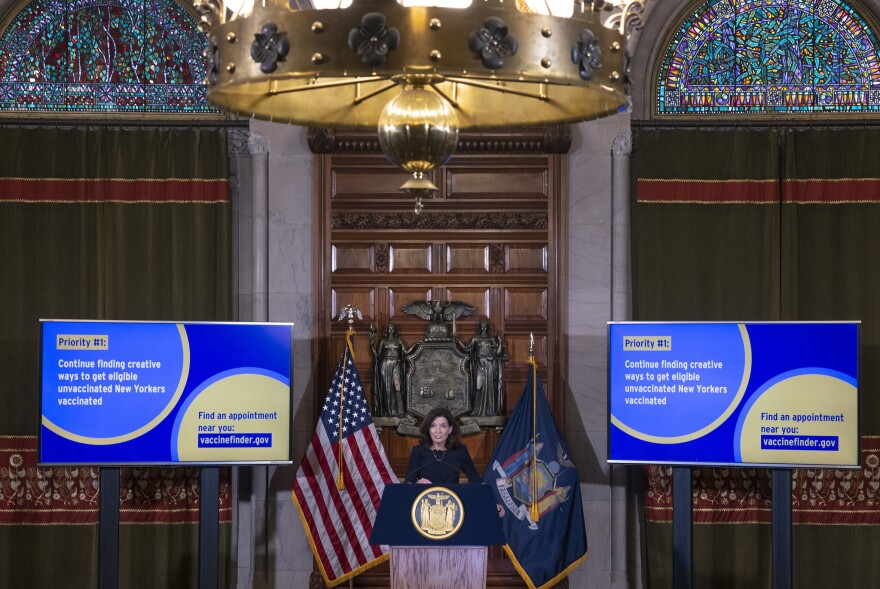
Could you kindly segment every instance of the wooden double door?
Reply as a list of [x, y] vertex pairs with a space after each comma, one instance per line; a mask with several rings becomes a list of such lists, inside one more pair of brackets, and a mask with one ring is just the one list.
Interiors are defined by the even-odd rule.
[[[314, 263], [317, 296], [315, 330], [315, 408], [320, 406], [343, 348], [347, 324], [337, 319], [346, 304], [357, 305], [364, 319], [355, 321], [354, 355], [368, 398], [372, 396], [372, 358], [368, 338], [370, 323], [380, 332], [389, 321], [396, 323], [407, 346], [425, 337], [426, 321], [402, 312], [403, 305], [415, 299], [467, 302], [476, 312], [455, 322], [457, 337], [468, 341], [476, 332], [479, 319], [489, 319], [493, 331], [502, 335], [510, 357], [504, 366], [504, 407], [509, 415], [524, 389], [531, 335], [534, 339], [534, 353], [550, 405], [560, 424], [563, 405], [560, 385], [565, 359], [560, 327], [564, 320], [565, 192], [563, 181], [568, 129], [562, 127], [507, 133], [462, 136], [456, 155], [442, 168], [433, 172], [433, 181], [439, 188], [436, 198], [425, 201], [421, 214], [414, 214], [414, 199], [398, 190], [408, 175], [388, 162], [380, 152], [375, 137], [313, 129], [309, 142], [315, 152]], [[403, 478], [414, 437], [402, 436], [387, 426], [380, 431], [384, 448], [397, 474]], [[502, 433], [494, 425], [463, 439], [481, 473]], [[488, 587], [524, 587], [499, 548], [491, 550]], [[387, 567], [378, 567], [355, 578], [355, 587], [387, 587]]]

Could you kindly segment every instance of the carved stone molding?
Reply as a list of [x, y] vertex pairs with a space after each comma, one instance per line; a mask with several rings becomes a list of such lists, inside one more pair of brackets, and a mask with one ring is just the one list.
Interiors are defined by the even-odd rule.
[[436, 213], [416, 215], [412, 213], [331, 213], [331, 229], [336, 230], [374, 230], [385, 229], [404, 230], [408, 229], [419, 230], [450, 230], [461, 229], [484, 230], [546, 230], [548, 226], [547, 214], [542, 212], [530, 213], [526, 212], [516, 213], [487, 213], [483, 214], [465, 213]]
[[308, 145], [311, 151], [316, 154], [327, 154], [334, 153], [337, 149], [337, 140], [335, 128], [321, 128], [309, 127], [308, 131], [307, 140]]
[[251, 131], [248, 137], [248, 150], [251, 155], [264, 155], [269, 153], [269, 144], [267, 138], [261, 134]]
[[229, 155], [236, 156], [244, 155], [248, 154], [248, 140], [249, 130], [245, 129], [230, 129], [228, 132], [228, 151]]
[[544, 127], [544, 143], [546, 152], [554, 154], [566, 154], [570, 150], [572, 139], [570, 126], [566, 124], [555, 125]]
[[268, 154], [269, 150], [269, 143], [264, 135], [245, 129], [230, 129], [228, 133], [228, 155], [235, 156]]
[[630, 130], [626, 130], [619, 133], [612, 143], [612, 154], [616, 156], [627, 156], [632, 154], [632, 134]]
[[546, 154], [567, 153], [571, 143], [571, 135], [568, 125], [555, 125], [536, 130], [531, 130], [487, 133], [470, 135], [464, 134], [460, 137], [456, 152], [461, 153], [525, 153]]
[[[569, 125], [553, 125], [542, 128], [538, 128], [478, 133], [461, 133], [455, 153], [468, 154], [520, 153], [527, 154], [563, 154], [568, 152], [571, 146], [571, 133]], [[349, 154], [372, 154], [381, 152], [377, 137], [372, 133], [344, 132], [329, 128], [309, 128], [308, 137], [308, 144], [312, 152], [318, 154], [344, 153]]]

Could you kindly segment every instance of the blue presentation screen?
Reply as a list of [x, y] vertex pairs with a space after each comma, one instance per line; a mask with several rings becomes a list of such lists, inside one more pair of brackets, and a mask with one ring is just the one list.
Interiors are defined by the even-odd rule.
[[292, 324], [265, 323], [193, 323], [42, 320], [41, 325], [41, 419], [39, 451], [41, 464], [237, 464], [290, 462]]
[[608, 323], [609, 364], [609, 462], [720, 465], [810, 466], [859, 467], [860, 460], [858, 375], [859, 361], [859, 322], [707, 323], [626, 323]]

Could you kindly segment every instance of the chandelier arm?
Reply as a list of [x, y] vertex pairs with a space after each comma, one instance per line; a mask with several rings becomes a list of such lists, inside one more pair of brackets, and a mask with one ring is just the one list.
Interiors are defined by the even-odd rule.
[[459, 104], [457, 100], [454, 99], [438, 87], [437, 83], [431, 83], [430, 85], [433, 90], [443, 98], [454, 108], [459, 108]]
[[357, 105], [367, 100], [385, 92], [398, 86], [397, 83], [392, 81], [387, 85], [371, 92], [363, 96], [359, 96], [354, 99], [353, 104]]
[[373, 76], [375, 77], [353, 79], [351, 80], [342, 80], [322, 83], [318, 83], [286, 89], [277, 89], [277, 81], [273, 81], [271, 87], [265, 94], [271, 96], [280, 94], [293, 93], [326, 88], [347, 86], [364, 83], [388, 79], [381, 76]]
[[[547, 92], [535, 93], [528, 92], [521, 90], [516, 90], [499, 86], [476, 81], [470, 79], [454, 77], [447, 77], [445, 81], [448, 81], [476, 87], [492, 91], [517, 95], [544, 101], [548, 100]], [[543, 82], [534, 82], [543, 89], [547, 85]]]

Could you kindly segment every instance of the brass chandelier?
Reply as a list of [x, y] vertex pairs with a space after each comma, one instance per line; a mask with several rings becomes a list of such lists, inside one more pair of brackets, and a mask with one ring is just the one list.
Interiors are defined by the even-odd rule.
[[423, 5], [432, 0], [348, 0], [350, 5], [291, 7], [289, 0], [212, 0], [194, 0], [202, 18], [200, 26], [208, 36], [206, 83], [209, 101], [238, 114], [277, 122], [357, 130], [377, 130], [381, 148], [390, 160], [414, 176], [400, 188], [416, 196], [416, 213], [421, 210], [421, 200], [436, 189], [425, 173], [445, 163], [455, 150], [459, 130], [477, 130], [583, 121], [616, 113], [627, 101], [624, 84], [626, 62], [625, 49], [627, 13], [640, 13], [644, 0], [514, 0], [433, 0], [433, 5]]

